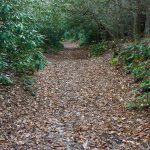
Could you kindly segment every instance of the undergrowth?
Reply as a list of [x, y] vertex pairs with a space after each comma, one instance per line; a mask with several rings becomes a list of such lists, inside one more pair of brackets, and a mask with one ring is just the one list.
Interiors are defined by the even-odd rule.
[[97, 43], [90, 46], [90, 52], [91, 56], [98, 57], [100, 56], [105, 52], [106, 48], [106, 42], [102, 41], [104, 42]]
[[134, 82], [138, 84], [137, 90], [136, 88], [134, 91], [135, 96], [136, 94], [135, 101], [129, 101], [127, 105], [128, 108], [131, 109], [136, 109], [149, 108], [150, 106], [150, 69], [149, 71], [150, 65], [150, 47], [147, 43], [141, 42], [137, 43], [136, 43], [128, 45], [126, 48], [121, 49], [117, 56], [113, 58], [108, 62], [113, 65], [117, 65], [118, 63], [118, 62], [123, 64], [125, 71], [127, 74], [131, 74], [133, 76], [134, 80]]
[[32, 74], [36, 71], [44, 68], [46, 64], [47, 63], [45, 58], [42, 53], [43, 50], [40, 48], [44, 40], [44, 37], [38, 31], [38, 29], [35, 23], [33, 23], [37, 20], [33, 17], [33, 14], [29, 12], [25, 9], [24, 4], [28, 3], [28, 2], [24, 0], [20, 1], [9, 1], [11, 0], [7, 1], [8, 2], [2, 1], [0, 3], [0, 15], [1, 24], [0, 29], [0, 80], [0, 84], [7, 85], [13, 84], [13, 78], [24, 75]]

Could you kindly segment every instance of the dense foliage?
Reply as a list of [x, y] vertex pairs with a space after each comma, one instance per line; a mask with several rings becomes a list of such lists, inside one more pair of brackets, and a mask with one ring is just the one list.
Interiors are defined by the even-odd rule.
[[137, 39], [141, 37], [145, 34], [150, 34], [150, 26], [149, 28], [150, 20], [149, 13], [150, 11], [148, 6], [150, 5], [150, 1], [148, 0], [121, 0], [123, 1], [117, 0], [92, 0], [94, 1], [88, 0], [68, 0], [67, 4], [66, 5], [68, 22], [67, 23], [67, 36], [68, 34], [73, 37], [72, 38], [78, 39], [82, 42], [80, 43], [86, 42], [84, 43], [103, 40], [108, 40], [118, 38], [118, 39], [125, 38], [133, 38]]
[[[128, 104], [128, 108], [146, 108], [150, 106], [150, 96], [149, 98], [150, 90], [150, 70], [149, 72], [150, 64], [150, 50], [149, 41], [145, 40], [145, 41], [133, 43], [126, 44], [126, 46], [122, 46], [122, 48], [117, 51], [117, 52], [109, 62], [112, 65], [118, 66], [119, 65], [123, 65], [124, 67], [124, 69], [127, 74], [131, 74], [134, 79], [134, 83], [138, 84], [137, 85], [136, 87], [137, 87], [133, 92], [133, 93], [136, 97], [136, 101], [134, 102], [129, 102]], [[116, 47], [115, 48], [116, 50]]]
[[37, 0], [36, 3], [34, 3], [32, 7], [33, 7], [33, 11], [31, 12], [35, 15], [36, 23], [37, 27], [38, 25], [38, 30], [44, 37], [44, 42], [42, 46], [43, 46], [43, 48], [47, 50], [50, 47], [55, 49], [56, 50], [63, 47], [61, 43], [60, 42], [62, 39], [64, 32], [64, 14], [62, 10], [63, 9], [63, 5], [62, 5], [61, 1], [57, 0], [53, 1], [43, 1]]
[[90, 46], [90, 52], [91, 56], [96, 56], [97, 57], [101, 55], [105, 52], [106, 48], [106, 42], [99, 42], [101, 43], [94, 44]]
[[140, 44], [133, 44], [124, 49], [123, 50], [121, 53], [121, 57], [126, 67], [125, 68], [127, 72], [132, 74], [136, 83], [137, 81], [139, 84], [138, 88], [136, 91], [137, 98], [136, 103], [130, 103], [130, 107], [138, 107], [138, 108], [142, 107], [146, 107], [150, 106], [150, 96], [149, 98], [150, 90], [150, 69], [149, 71], [150, 65], [150, 46], [143, 43], [138, 43]]
[[2, 77], [1, 78], [2, 82], [5, 82], [8, 78], [4, 77], [4, 73], [12, 71], [12, 72], [16, 74], [33, 72], [40, 69], [44, 68], [45, 64], [46, 63], [39, 47], [43, 41], [43, 36], [37, 31], [38, 29], [35, 23], [34, 22], [35, 20], [30, 11], [26, 5], [32, 5], [32, 1], [19, 0], [15, 0], [13, 1], [1, 1], [0, 7], [1, 13], [0, 24], [1, 22], [0, 31], [0, 43], [1, 47], [0, 64], [0, 68]]

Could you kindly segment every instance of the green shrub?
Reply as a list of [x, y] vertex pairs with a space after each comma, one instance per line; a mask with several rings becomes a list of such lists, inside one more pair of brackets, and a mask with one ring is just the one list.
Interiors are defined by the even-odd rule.
[[101, 55], [105, 52], [106, 47], [106, 43], [105, 42], [101, 42], [101, 43], [94, 44], [90, 46], [90, 51], [91, 55], [97, 57]]
[[132, 73], [134, 77], [135, 81], [139, 81], [145, 78], [146, 77], [150, 76], [150, 70], [148, 68], [148, 63], [150, 62], [147, 61], [143, 62], [142, 62], [138, 65], [134, 67], [133, 66]]
[[46, 64], [47, 63], [45, 58], [44, 58], [42, 53], [40, 51], [36, 51], [33, 53], [29, 55], [31, 56], [25, 57], [24, 58], [25, 54], [24, 53], [22, 58], [21, 56], [19, 60], [19, 57], [18, 60], [14, 61], [12, 64], [13, 68], [12, 69], [16, 72], [20, 74], [30, 73], [34, 73], [36, 71], [44, 69], [44, 68]]
[[150, 59], [150, 47], [148, 45], [140, 44], [135, 45], [137, 44], [133, 45], [128, 46], [125, 50], [124, 48], [121, 54], [123, 61], [126, 66], [129, 66], [128, 68], [131, 69], [133, 68], [129, 67], [132, 65], [133, 66], [137, 65], [141, 62], [148, 60], [149, 57]]
[[150, 91], [150, 78], [146, 78], [148, 79], [143, 79], [143, 80], [140, 84], [140, 88], [143, 90], [141, 91], [148, 92]]
[[51, 52], [52, 49], [56, 50], [58, 47], [58, 49], [62, 48], [62, 46], [60, 42], [61, 41], [64, 34], [64, 16], [63, 14], [61, 2], [47, 1], [48, 2], [42, 1], [33, 1], [32, 12], [35, 16], [36, 25], [38, 30], [44, 37], [43, 43], [42, 46], [46, 51], [47, 52]]
[[6, 54], [5, 53], [1, 53], [0, 58], [0, 72], [1, 72], [7, 69], [9, 65], [7, 59], [6, 58]]
[[150, 48], [148, 45], [139, 43], [140, 44], [136, 44], [128, 46], [126, 49], [125, 48], [121, 54], [121, 57], [125, 66], [127, 72], [131, 73], [133, 76], [136, 82], [139, 82], [139, 86], [140, 90], [138, 91], [142, 92], [139, 94], [141, 95], [137, 94], [136, 101], [132, 103], [132, 102], [128, 104], [129, 107], [133, 106], [134, 107], [140, 108], [145, 107], [149, 107], [150, 105], [149, 98], [150, 82], [150, 78], [149, 80], [150, 74], [149, 68], [150, 62], [149, 63], [150, 53]]
[[80, 46], [85, 45], [87, 42], [87, 38], [85, 34], [83, 33], [85, 32], [81, 33], [83, 32], [79, 33], [78, 37], [79, 35], [79, 42]]
[[[43, 42], [44, 39], [42, 35], [37, 31], [37, 27], [35, 21], [36, 21], [32, 13], [28, 8], [34, 2], [30, 0], [20, 0], [16, 1], [8, 0], [7, 1], [2, 0], [0, 3], [0, 18], [1, 22], [0, 31], [0, 46], [1, 44], [0, 53], [0, 71], [2, 72], [6, 72], [7, 70], [17, 73], [15, 74], [23, 73], [27, 73], [31, 71], [33, 72], [40, 69], [43, 69], [46, 63], [45, 59], [39, 48]], [[3, 76], [3, 81], [7, 80], [9, 81], [8, 77], [4, 78]]]
[[149, 95], [150, 93], [146, 93], [148, 92], [141, 94], [143, 95], [138, 96], [134, 102], [130, 101], [127, 103], [127, 108], [130, 110], [134, 109], [138, 110], [150, 108], [150, 99]]
[[119, 62], [118, 58], [113, 58], [109, 60], [109, 64], [113, 65], [114, 66], [118, 65], [119, 63]]
[[13, 80], [8, 76], [4, 75], [0, 75], [0, 84], [4, 85], [8, 85], [6, 86], [11, 85], [13, 84]]
[[140, 109], [145, 108], [149, 108], [150, 106], [150, 99], [149, 95], [150, 93], [144, 92], [146, 93], [141, 94], [143, 95], [138, 96], [135, 103], [135, 107], [139, 108]]
[[137, 104], [134, 103], [136, 102], [132, 102], [131, 101], [127, 102], [126, 108], [130, 110], [135, 109], [137, 109]]

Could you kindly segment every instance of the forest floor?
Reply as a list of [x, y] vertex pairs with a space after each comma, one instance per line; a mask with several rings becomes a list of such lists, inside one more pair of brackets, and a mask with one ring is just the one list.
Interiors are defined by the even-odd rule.
[[98, 58], [88, 58], [88, 50], [79, 48], [78, 45], [66, 42], [65, 45], [65, 50], [56, 55], [47, 55], [47, 59], [52, 62], [42, 71], [36, 73], [35, 77], [37, 81], [37, 92], [35, 97], [31, 96], [23, 90], [22, 86], [18, 85], [7, 87], [0, 86], [0, 144], [0, 150], [111, 150], [150, 150], [150, 111], [130, 111], [125, 108], [125, 105], [131, 96], [131, 92], [134, 87], [132, 79], [130, 76], [125, 75], [121, 69], [118, 70], [108, 64], [111, 54], [107, 53]]

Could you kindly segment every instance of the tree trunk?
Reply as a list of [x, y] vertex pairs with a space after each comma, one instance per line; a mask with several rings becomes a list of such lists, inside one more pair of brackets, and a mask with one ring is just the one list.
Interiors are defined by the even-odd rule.
[[147, 7], [146, 17], [145, 30], [145, 34], [148, 36], [150, 36], [150, 6], [148, 9]]
[[137, 13], [134, 13], [133, 15], [134, 19], [133, 28], [133, 36], [136, 41], [137, 38], [137, 34], [138, 36], [137, 31]]
[[134, 39], [139, 39], [140, 38], [142, 33], [141, 32], [141, 23], [142, 9], [142, 5], [141, 0], [136, 0], [136, 8], [134, 16]]

